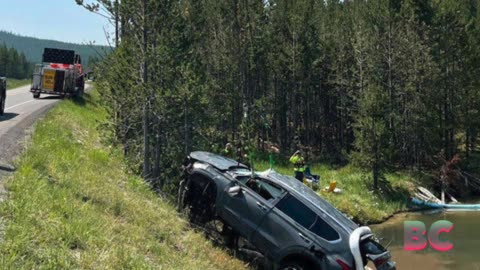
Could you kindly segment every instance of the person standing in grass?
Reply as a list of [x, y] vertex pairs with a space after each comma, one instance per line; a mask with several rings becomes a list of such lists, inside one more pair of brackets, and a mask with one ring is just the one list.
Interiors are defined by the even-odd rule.
[[294, 174], [295, 178], [302, 182], [303, 182], [304, 177], [305, 165], [305, 161], [302, 155], [300, 150], [298, 150], [290, 157], [290, 161], [294, 166]]
[[225, 146], [225, 147], [223, 151], [223, 155], [230, 158], [235, 158], [235, 153], [236, 155], [233, 145], [231, 143], [227, 143]]

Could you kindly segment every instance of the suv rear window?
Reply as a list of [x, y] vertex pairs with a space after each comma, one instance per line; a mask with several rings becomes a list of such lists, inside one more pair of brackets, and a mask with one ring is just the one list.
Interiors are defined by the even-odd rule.
[[294, 197], [290, 195], [288, 195], [279, 202], [275, 207], [291, 218], [296, 222], [305, 228], [309, 230], [319, 236], [329, 241], [333, 241], [339, 239], [340, 237], [337, 231], [336, 231], [318, 215], [305, 205]]

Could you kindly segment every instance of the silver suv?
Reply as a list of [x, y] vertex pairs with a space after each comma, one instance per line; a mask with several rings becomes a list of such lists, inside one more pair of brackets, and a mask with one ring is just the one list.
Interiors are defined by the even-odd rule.
[[297, 270], [323, 269], [356, 270], [364, 269], [369, 259], [379, 270], [388, 270], [395, 269], [395, 263], [390, 260], [390, 253], [377, 242], [368, 227], [359, 227], [312, 190], [292, 177], [282, 175], [272, 170], [253, 173], [247, 166], [230, 159], [207, 152], [192, 152], [184, 163], [184, 178], [180, 184], [178, 208], [188, 213], [190, 221], [197, 225], [216, 228], [224, 244], [236, 250], [248, 250], [261, 255], [267, 263], [267, 268]]

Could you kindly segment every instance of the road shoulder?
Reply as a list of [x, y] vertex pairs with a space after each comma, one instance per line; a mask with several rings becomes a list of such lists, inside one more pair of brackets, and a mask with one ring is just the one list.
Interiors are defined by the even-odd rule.
[[57, 104], [53, 103], [39, 109], [20, 121], [19, 123], [11, 128], [4, 134], [0, 136], [0, 201], [4, 201], [6, 194], [4, 187], [4, 180], [15, 171], [14, 161], [22, 151], [26, 142], [28, 142], [28, 135], [30, 134], [34, 124], [38, 119], [42, 117]]

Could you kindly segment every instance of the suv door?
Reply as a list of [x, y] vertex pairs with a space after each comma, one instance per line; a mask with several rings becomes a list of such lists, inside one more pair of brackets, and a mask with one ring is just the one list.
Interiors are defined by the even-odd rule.
[[[290, 194], [288, 194], [279, 201], [263, 221], [252, 238], [252, 243], [265, 253], [269, 258], [278, 258], [286, 252], [294, 250], [310, 250], [315, 244], [315, 249], [324, 253], [327, 248], [340, 239], [340, 235], [316, 213], [300, 201]], [[319, 241], [318, 236], [325, 241]]]
[[[258, 227], [265, 216], [272, 208], [276, 198], [283, 194], [283, 190], [272, 190], [264, 180], [259, 178], [257, 179], [251, 179], [244, 185], [239, 182], [234, 182], [234, 184], [227, 189], [223, 196], [223, 217], [227, 223], [235, 229], [239, 233], [250, 241], [253, 233]], [[229, 194], [228, 189], [236, 185], [240, 186], [241, 190], [236, 194]], [[251, 185], [252, 181], [256, 183], [252, 184]]]

